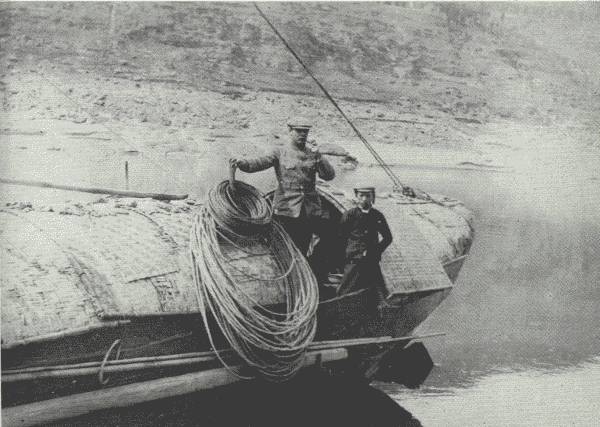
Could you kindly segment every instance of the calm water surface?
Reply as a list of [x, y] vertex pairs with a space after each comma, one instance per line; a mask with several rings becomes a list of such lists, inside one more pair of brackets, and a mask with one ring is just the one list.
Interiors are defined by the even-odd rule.
[[422, 326], [420, 330], [448, 332], [445, 337], [426, 343], [437, 365], [421, 390], [411, 391], [389, 385], [378, 385], [425, 425], [598, 425], [600, 421], [600, 262], [600, 219], [597, 213], [600, 191], [584, 171], [575, 169], [560, 176], [551, 176], [531, 170], [503, 173], [480, 171], [398, 169], [397, 173], [424, 190], [447, 194], [462, 200], [474, 211], [476, 236], [469, 258], [451, 295]]

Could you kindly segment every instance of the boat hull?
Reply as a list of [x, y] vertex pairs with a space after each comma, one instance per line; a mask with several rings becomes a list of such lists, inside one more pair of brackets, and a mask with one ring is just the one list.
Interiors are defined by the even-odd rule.
[[[37, 366], [62, 366], [103, 360], [113, 343], [119, 340], [122, 360], [145, 356], [161, 356], [211, 351], [210, 344], [199, 315], [175, 316], [141, 317], [119, 327], [103, 331], [94, 331], [75, 337], [66, 337], [61, 340], [48, 343], [34, 343], [3, 351], [2, 368], [4, 373]], [[439, 304], [451, 291], [447, 289], [412, 293], [389, 302], [384, 300], [370, 288], [321, 302], [318, 311], [316, 342], [327, 342], [370, 337], [407, 337]], [[50, 377], [4, 383], [2, 390], [3, 406], [11, 406], [58, 396], [90, 391], [101, 387], [98, 378], [99, 369], [91, 376], [89, 372], [76, 375]], [[138, 381], [179, 374], [193, 370], [213, 369], [219, 367], [218, 361], [214, 358], [207, 362], [154, 369], [150, 367], [132, 372], [111, 373], [109, 377], [111, 387]], [[369, 364], [393, 345], [364, 346], [360, 352], [353, 348], [350, 359], [357, 370], [364, 371]], [[227, 342], [213, 323], [211, 329], [217, 348], [227, 348]], [[114, 360], [114, 353], [107, 356]], [[31, 394], [32, 387], [37, 391]]]
[[[192, 207], [182, 204], [118, 201], [112, 203], [100, 202], [75, 212], [65, 208], [60, 216], [48, 211], [12, 206], [2, 212], [10, 244], [2, 248], [8, 255], [23, 254], [15, 263], [3, 287], [3, 322], [12, 328], [9, 335], [3, 328], [2, 357], [2, 407], [17, 407], [24, 404], [147, 381], [222, 368], [212, 349], [206, 327], [212, 333], [215, 348], [228, 350], [229, 346], [214, 320], [205, 325], [199, 313], [186, 271], [188, 260], [186, 251]], [[388, 217], [398, 221], [395, 245], [381, 264], [386, 282], [386, 298], [371, 287], [342, 296], [322, 300], [318, 306], [315, 345], [348, 351], [344, 360], [330, 361], [325, 367], [331, 374], [372, 379], [381, 360], [392, 351], [401, 350], [413, 340], [411, 334], [448, 295], [469, 250], [472, 231], [469, 220], [446, 212], [440, 204], [413, 201], [395, 197], [379, 204], [390, 212]], [[349, 199], [328, 188], [321, 188], [324, 204], [331, 209], [332, 220], [350, 205]], [[74, 321], [66, 324], [56, 315], [56, 308], [48, 297], [68, 303]], [[42, 296], [46, 299], [39, 312], [26, 311], [29, 301]], [[257, 294], [261, 299], [280, 301], [275, 292], [266, 292], [257, 284]], [[153, 361], [133, 370], [135, 358]], [[95, 257], [100, 248], [107, 256], [101, 264]], [[88, 239], [87, 246], [80, 248], [79, 243], [83, 232]], [[202, 353], [211, 355], [192, 360], [186, 355]], [[45, 245], [31, 245], [22, 236], [39, 241]], [[322, 285], [322, 299], [332, 289]], [[34, 293], [42, 282], [45, 295]], [[30, 373], [38, 369], [46, 371], [41, 377]], [[280, 303], [267, 305], [274, 310], [282, 309]], [[238, 363], [234, 353], [227, 361]], [[412, 235], [407, 234], [407, 227], [413, 225]], [[253, 266], [264, 267], [265, 263], [254, 262]], [[90, 221], [100, 222], [94, 227], [89, 226]], [[148, 240], [153, 244], [149, 255]], [[111, 236], [120, 236], [117, 242]]]

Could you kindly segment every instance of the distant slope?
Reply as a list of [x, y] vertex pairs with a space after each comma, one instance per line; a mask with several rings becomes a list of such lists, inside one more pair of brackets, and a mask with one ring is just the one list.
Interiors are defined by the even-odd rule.
[[[557, 97], [597, 91], [599, 63], [600, 8], [598, 4], [398, 3], [266, 3], [261, 6], [309, 65], [337, 97], [348, 99], [365, 99], [416, 105], [425, 103], [439, 112], [451, 112], [482, 122], [492, 116], [511, 117], [555, 117], [552, 107]], [[141, 75], [159, 82], [175, 81], [219, 91], [229, 91], [237, 85], [253, 89], [297, 93], [318, 93], [316, 87], [257, 14], [251, 3], [16, 3], [0, 5], [1, 12], [3, 55], [8, 52], [30, 60], [49, 59], [76, 69], [134, 78]], [[556, 25], [563, 26], [563, 40], [557, 40]], [[589, 49], [585, 54], [575, 49], [584, 41]]]

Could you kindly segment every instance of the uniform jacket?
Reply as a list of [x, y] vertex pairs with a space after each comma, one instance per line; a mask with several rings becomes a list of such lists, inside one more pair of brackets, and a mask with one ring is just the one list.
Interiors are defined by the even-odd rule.
[[240, 165], [240, 170], [247, 172], [255, 172], [264, 170], [270, 167], [274, 167], [278, 182], [278, 187], [275, 191], [274, 198], [274, 214], [297, 218], [301, 214], [303, 207], [307, 216], [327, 217], [328, 212], [322, 209], [320, 198], [315, 188], [316, 180], [316, 175], [325, 180], [332, 180], [335, 176], [335, 172], [332, 166], [326, 159], [322, 158], [320, 153], [311, 151], [307, 149], [303, 150], [288, 146], [284, 148], [277, 148], [264, 156], [252, 159], [246, 159], [247, 165]]
[[[345, 212], [341, 218], [339, 231], [342, 242], [345, 242], [345, 256], [346, 262], [359, 260], [365, 258], [378, 262], [383, 252], [392, 242], [392, 235], [384, 215], [379, 211], [372, 207], [368, 213], [364, 213], [358, 206]], [[380, 234], [382, 238], [380, 242], [379, 238]]]

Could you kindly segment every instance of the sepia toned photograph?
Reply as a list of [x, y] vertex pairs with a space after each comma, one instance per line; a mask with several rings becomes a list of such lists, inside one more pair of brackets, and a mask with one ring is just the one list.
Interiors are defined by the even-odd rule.
[[200, 426], [209, 427], [314, 426], [593, 426], [600, 420], [600, 2], [270, 2], [34, 2], [0, 1], [0, 154], [1, 426]]

